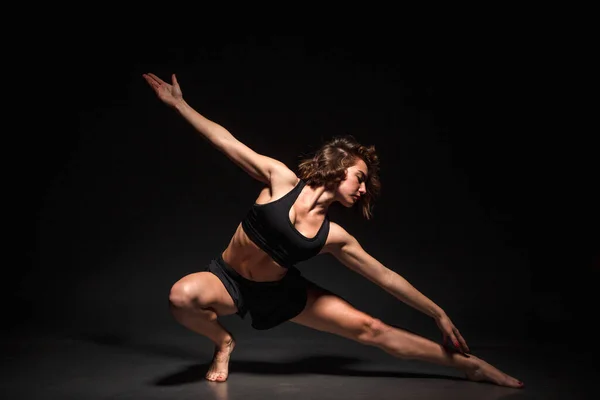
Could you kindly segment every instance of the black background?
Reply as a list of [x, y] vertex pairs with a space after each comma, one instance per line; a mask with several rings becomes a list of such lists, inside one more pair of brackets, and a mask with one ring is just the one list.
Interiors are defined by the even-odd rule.
[[[440, 31], [433, 35], [366, 32], [358, 28], [303, 36], [233, 34], [229, 29], [174, 32], [123, 27], [111, 30], [108, 23], [101, 29], [82, 29], [41, 39], [36, 46], [21, 49], [29, 61], [26, 77], [11, 75], [10, 82], [25, 80], [31, 85], [19, 110], [25, 112], [16, 135], [19, 142], [12, 167], [19, 209], [19, 230], [25, 250], [8, 263], [3, 302], [8, 327], [36, 330], [67, 329], [124, 332], [147, 329], [170, 329], [175, 325], [166, 308], [169, 289], [177, 279], [200, 268], [224, 248], [261, 186], [213, 148], [156, 98], [141, 76], [150, 71], [165, 79], [176, 72], [186, 100], [203, 114], [227, 127], [233, 135], [260, 153], [279, 159], [294, 170], [299, 157], [333, 135], [352, 134], [361, 142], [375, 145], [381, 158], [382, 195], [376, 204], [374, 220], [366, 222], [355, 209], [332, 208], [331, 218], [353, 233], [370, 254], [403, 276], [448, 312], [463, 334], [543, 340], [590, 335], [599, 262], [597, 234], [595, 125], [583, 125], [591, 108], [580, 93], [587, 81], [577, 70], [587, 56], [547, 32], [516, 36], [503, 31], [473, 33], [456, 39]], [[383, 320], [410, 328], [434, 328], [423, 317], [326, 255], [300, 265], [305, 275]]]

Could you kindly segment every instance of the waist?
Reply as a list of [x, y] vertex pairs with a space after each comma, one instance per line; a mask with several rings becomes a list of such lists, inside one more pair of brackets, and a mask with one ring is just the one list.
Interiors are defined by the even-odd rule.
[[[282, 268], [274, 263], [273, 264], [275, 265], [262, 268], [261, 266], [251, 265], [242, 267], [238, 266], [234, 266], [226, 261], [225, 259], [231, 260], [231, 254], [229, 254], [230, 249], [226, 249], [223, 253], [220, 253], [216, 259], [219, 264], [233, 277], [240, 282], [250, 285], [257, 284], [267, 284], [271, 283], [275, 284], [281, 281], [288, 274], [288, 269]], [[273, 271], [274, 266], [277, 270]]]

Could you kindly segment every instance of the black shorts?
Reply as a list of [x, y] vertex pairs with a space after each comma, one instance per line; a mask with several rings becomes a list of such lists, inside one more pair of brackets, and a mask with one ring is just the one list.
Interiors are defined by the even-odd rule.
[[232, 298], [238, 310], [237, 314], [243, 319], [248, 312], [251, 316], [253, 328], [259, 330], [267, 330], [293, 318], [302, 312], [306, 304], [307, 298], [307, 288], [311, 283], [303, 277], [298, 269], [294, 267], [289, 269], [286, 275], [280, 281], [260, 282], [252, 281], [243, 277], [223, 260], [221, 254], [212, 260], [205, 269], [216, 275], [221, 281]]

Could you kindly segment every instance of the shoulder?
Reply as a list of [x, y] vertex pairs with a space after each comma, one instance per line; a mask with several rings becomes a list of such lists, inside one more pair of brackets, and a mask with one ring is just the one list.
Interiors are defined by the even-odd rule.
[[296, 174], [283, 163], [281, 162], [277, 162], [271, 172], [269, 182], [269, 187], [274, 188], [280, 186], [287, 186], [291, 185], [294, 186], [300, 181]]
[[270, 172], [268, 181], [261, 191], [261, 192], [256, 200], [256, 204], [265, 204], [280, 198], [294, 188], [300, 181], [296, 174], [283, 163], [278, 162]]

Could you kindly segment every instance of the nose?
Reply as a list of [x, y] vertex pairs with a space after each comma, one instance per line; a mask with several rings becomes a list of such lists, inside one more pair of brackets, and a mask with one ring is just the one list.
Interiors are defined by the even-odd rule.
[[366, 193], [366, 186], [363, 182], [359, 188], [359, 192], [361, 195], [361, 196]]

